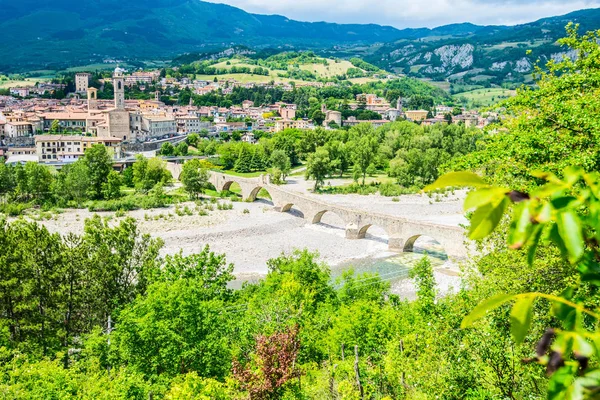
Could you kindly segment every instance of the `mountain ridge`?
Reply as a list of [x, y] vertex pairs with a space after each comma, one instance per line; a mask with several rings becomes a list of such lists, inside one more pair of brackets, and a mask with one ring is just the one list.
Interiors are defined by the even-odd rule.
[[[38, 68], [60, 69], [71, 65], [84, 65], [109, 59], [136, 60], [168, 59], [186, 53], [217, 51], [237, 45], [258, 49], [274, 48], [279, 51], [305, 49], [326, 50], [330, 49], [349, 50], [355, 55], [360, 55], [353, 49], [362, 46], [370, 47], [376, 44], [387, 50], [406, 40], [418, 41], [431, 40], [471, 40], [475, 37], [496, 35], [513, 36], [529, 29], [540, 30], [539, 26], [572, 15], [578, 16], [591, 10], [583, 10], [563, 16], [547, 18], [515, 27], [478, 25], [466, 22], [446, 25], [434, 28], [398, 28], [374, 24], [340, 24], [325, 22], [301, 22], [279, 15], [253, 14], [232, 6], [198, 0], [133, 0], [126, 2], [115, 0], [22, 0], [7, 5], [0, 15], [0, 34], [4, 39], [0, 44], [0, 52], [5, 55], [0, 62], [0, 71], [23, 70]], [[374, 50], [370, 56], [369, 61], [383, 68], [394, 70], [405, 70], [408, 65], [392, 65], [396, 60], [390, 60], [383, 51]], [[600, 15], [594, 14], [594, 26], [599, 27]]]

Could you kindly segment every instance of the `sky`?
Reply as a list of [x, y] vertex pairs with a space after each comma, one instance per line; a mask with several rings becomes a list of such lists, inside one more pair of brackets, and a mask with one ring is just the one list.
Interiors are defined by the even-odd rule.
[[452, 23], [469, 22], [482, 25], [511, 25], [534, 21], [541, 18], [565, 14], [580, 9], [600, 7], [600, 0], [427, 0], [268, 0], [206, 0], [211, 2], [228, 4], [253, 13], [283, 15], [291, 19], [303, 21], [322, 21], [342, 23], [374, 23], [382, 25], [389, 25], [399, 28], [435, 27]]

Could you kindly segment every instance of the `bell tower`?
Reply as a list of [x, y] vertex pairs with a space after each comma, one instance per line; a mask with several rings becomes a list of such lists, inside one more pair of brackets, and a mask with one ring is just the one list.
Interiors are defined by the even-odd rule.
[[122, 110], [126, 107], [124, 102], [125, 100], [124, 91], [124, 82], [123, 71], [121, 68], [117, 67], [114, 72], [113, 77], [114, 94], [115, 108]]
[[99, 109], [98, 108], [97, 99], [97, 89], [92, 87], [91, 87], [87, 89], [87, 90], [88, 112]]

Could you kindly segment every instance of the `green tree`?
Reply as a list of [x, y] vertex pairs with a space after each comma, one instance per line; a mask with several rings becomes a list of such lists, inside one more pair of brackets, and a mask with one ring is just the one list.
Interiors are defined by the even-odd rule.
[[377, 138], [372, 135], [367, 135], [359, 138], [351, 145], [352, 153], [352, 158], [354, 162], [354, 169], [360, 173], [362, 177], [362, 185], [364, 186], [367, 173], [369, 168], [375, 161], [379, 144]]
[[404, 159], [400, 158], [396, 158], [390, 161], [389, 166], [388, 175], [391, 177], [396, 178], [396, 182], [400, 185], [407, 187], [411, 185], [414, 180], [414, 176], [411, 175], [408, 163]]
[[258, 145], [253, 147], [252, 157], [250, 163], [250, 167], [252, 171], [261, 171], [265, 169], [264, 161], [266, 157], [264, 150], [265, 149], [261, 146]]
[[289, 158], [292, 165], [296, 165], [299, 163], [299, 159], [297, 147], [297, 141], [301, 138], [302, 132], [298, 130], [292, 129], [286, 129], [282, 131], [277, 133], [273, 138], [273, 146], [275, 150], [281, 150], [285, 151]]
[[237, 172], [246, 173], [251, 171], [252, 154], [247, 146], [243, 145], [240, 149], [238, 155], [236, 162], [235, 160], [234, 170]]
[[321, 110], [316, 110], [312, 113], [311, 118], [316, 126], [321, 126], [325, 120], [326, 116]]
[[188, 154], [188, 145], [186, 142], [182, 142], [178, 144], [175, 150], [175, 153], [180, 156], [187, 156]]
[[60, 124], [58, 120], [53, 120], [51, 124], [50, 131], [51, 134], [56, 134], [60, 133], [61, 128]]
[[410, 278], [415, 280], [418, 300], [424, 312], [428, 313], [432, 312], [435, 304], [436, 290], [436, 284], [431, 263], [428, 257], [424, 256], [419, 261], [410, 271], [409, 274]]
[[126, 167], [122, 172], [122, 180], [124, 185], [128, 187], [134, 187], [133, 177], [134, 175], [133, 173], [134, 171], [132, 167]]
[[3, 163], [0, 163], [0, 195], [5, 195], [12, 192], [16, 189], [15, 173], [14, 169], [10, 167]]
[[161, 147], [159, 154], [165, 156], [171, 156], [175, 155], [176, 150], [172, 143], [168, 142], [165, 142]]
[[51, 192], [52, 176], [47, 167], [33, 162], [27, 162], [24, 169], [26, 177], [26, 193], [39, 201], [49, 197]]
[[291, 169], [291, 163], [289, 158], [284, 150], [275, 150], [271, 153], [270, 162], [272, 168], [277, 168], [281, 173], [282, 178], [284, 182]]
[[77, 204], [81, 204], [87, 197], [90, 191], [91, 180], [90, 177], [90, 171], [88, 165], [83, 158], [70, 165], [65, 166], [63, 172], [65, 177], [63, 189], [67, 191], [66, 193], [56, 193], [60, 196], [67, 196], [77, 202]]
[[600, 112], [600, 55], [596, 42], [600, 37], [600, 32], [591, 32], [581, 36], [577, 32], [577, 27], [571, 24], [567, 28], [567, 37], [558, 42], [579, 55], [572, 60], [567, 58], [559, 62], [548, 62], [546, 70], [536, 68], [536, 90], [526, 87], [518, 90], [516, 96], [504, 102], [507, 118], [500, 120], [501, 129], [496, 130], [499, 134], [486, 136], [480, 150], [453, 164], [453, 169], [480, 170], [495, 183], [510, 186], [520, 190], [529, 190], [540, 184], [540, 180], [530, 179], [535, 171], [545, 171], [559, 174], [568, 166], [578, 165], [589, 171], [600, 170], [599, 146], [600, 120], [596, 117]]
[[133, 182], [136, 189], [141, 192], [146, 193], [156, 185], [160, 183], [160, 184], [164, 185], [169, 183], [172, 177], [170, 172], [167, 170], [165, 162], [157, 158], [148, 159], [138, 154], [136, 161], [133, 165]]
[[318, 148], [315, 152], [308, 157], [305, 174], [307, 179], [311, 179], [311, 178], [315, 180], [314, 189], [316, 192], [324, 183], [325, 178], [331, 173], [331, 160], [329, 159], [329, 155], [326, 149], [322, 148]]
[[[590, 296], [588, 284], [593, 287], [594, 293], [600, 281], [597, 262], [600, 250], [595, 240], [598, 217], [596, 211], [588, 212], [583, 210], [598, 210], [600, 202], [597, 186], [600, 176], [596, 171], [587, 174], [582, 167], [570, 167], [563, 171], [564, 180], [551, 173], [537, 173], [537, 177], [547, 182], [530, 193], [525, 193], [502, 187], [491, 186], [478, 176], [468, 172], [455, 172], [444, 175], [426, 189], [433, 190], [450, 186], [475, 188], [465, 200], [465, 209], [474, 209], [469, 230], [469, 238], [475, 240], [487, 238], [499, 226], [507, 209], [511, 210], [512, 218], [507, 235], [502, 235], [509, 248], [525, 252], [527, 266], [531, 268], [537, 260], [549, 246], [559, 249], [561, 256], [579, 275], [579, 279], [571, 280], [568, 289], [555, 293], [529, 291], [524, 293], [499, 293], [483, 301], [462, 320], [461, 328], [469, 328], [495, 310], [508, 303], [513, 303], [510, 313], [510, 334], [516, 344], [524, 343], [537, 319], [551, 327], [547, 329], [535, 347], [535, 356], [531, 361], [545, 366], [547, 374], [551, 376], [548, 387], [548, 398], [596, 398], [595, 389], [600, 383], [595, 367], [590, 366], [589, 359], [600, 356], [600, 351], [594, 344], [599, 331], [596, 322], [599, 318], [597, 296]], [[541, 310], [534, 306], [537, 299], [544, 299]], [[593, 323], [585, 323], [586, 319], [593, 320]]]
[[338, 140], [334, 140], [327, 143], [325, 147], [329, 154], [330, 160], [331, 158], [333, 168], [339, 171], [340, 177], [349, 169], [351, 159], [351, 155], [348, 150], [348, 145]]
[[86, 150], [83, 159], [86, 166], [89, 172], [89, 179], [90, 183], [89, 196], [93, 199], [98, 199], [102, 198], [103, 194], [102, 190], [105, 183], [107, 182], [109, 173], [112, 169], [112, 161], [105, 146], [101, 144], [95, 144]]
[[197, 147], [200, 137], [198, 134], [194, 133], [191, 134], [186, 137], [186, 141], [188, 144], [189, 145], [193, 147]]
[[103, 195], [105, 199], [115, 199], [121, 197], [121, 189], [122, 183], [121, 175], [117, 171], [111, 170], [107, 178], [107, 180], [103, 187]]
[[204, 192], [208, 185], [209, 181], [209, 173], [207, 169], [203, 167], [199, 159], [194, 159], [186, 162], [183, 166], [180, 179], [184, 186], [184, 188], [192, 198], [196, 198]]

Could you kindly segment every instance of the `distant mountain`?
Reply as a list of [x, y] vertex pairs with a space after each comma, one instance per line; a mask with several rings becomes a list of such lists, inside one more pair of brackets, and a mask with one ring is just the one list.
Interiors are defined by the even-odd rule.
[[[564, 27], [568, 21], [580, 22], [583, 29], [600, 28], [600, 10], [584, 10], [563, 16], [544, 19], [515, 27], [501, 26], [481, 26], [468, 23], [448, 25], [432, 29], [398, 29], [387, 26], [295, 21], [282, 16], [252, 14], [235, 7], [196, 0], [24, 0], [15, 1], [0, 0], [0, 55], [0, 72], [37, 69], [60, 69], [68, 66], [93, 64], [107, 59], [131, 61], [168, 59], [186, 53], [214, 53], [237, 46], [270, 53], [293, 49], [310, 49], [350, 56], [358, 55], [385, 69], [431, 78], [444, 78], [471, 71], [508, 75], [512, 71], [521, 75], [531, 67], [532, 59], [540, 54], [549, 57], [560, 51], [552, 42], [564, 34]], [[527, 58], [525, 50], [533, 46], [535, 54]]]
[[570, 22], [579, 23], [581, 32], [600, 28], [600, 9], [589, 9], [574, 12], [566, 15], [542, 19], [534, 22], [515, 26], [480, 26], [469, 24], [455, 24], [420, 32], [416, 35], [408, 35], [399, 40], [364, 51], [363, 59], [387, 70], [418, 77], [440, 80], [444, 79], [467, 84], [504, 83], [511, 82], [520, 83], [529, 81], [535, 63], [538, 59], [543, 63], [550, 59], [559, 60], [566, 56], [575, 58], [575, 54], [561, 47], [556, 43], [557, 39], [565, 36], [565, 26]]
[[0, 16], [0, 51], [3, 55], [0, 64], [13, 64], [34, 66], [61, 65], [78, 61], [81, 65], [107, 58], [135, 58], [140, 59], [165, 58], [186, 52], [202, 52], [234, 45], [257, 47], [327, 47], [338, 44], [388, 42], [402, 37], [399, 30], [385, 26], [298, 22], [282, 16], [251, 14], [234, 7], [195, 0], [18, 0], [4, 6]]

